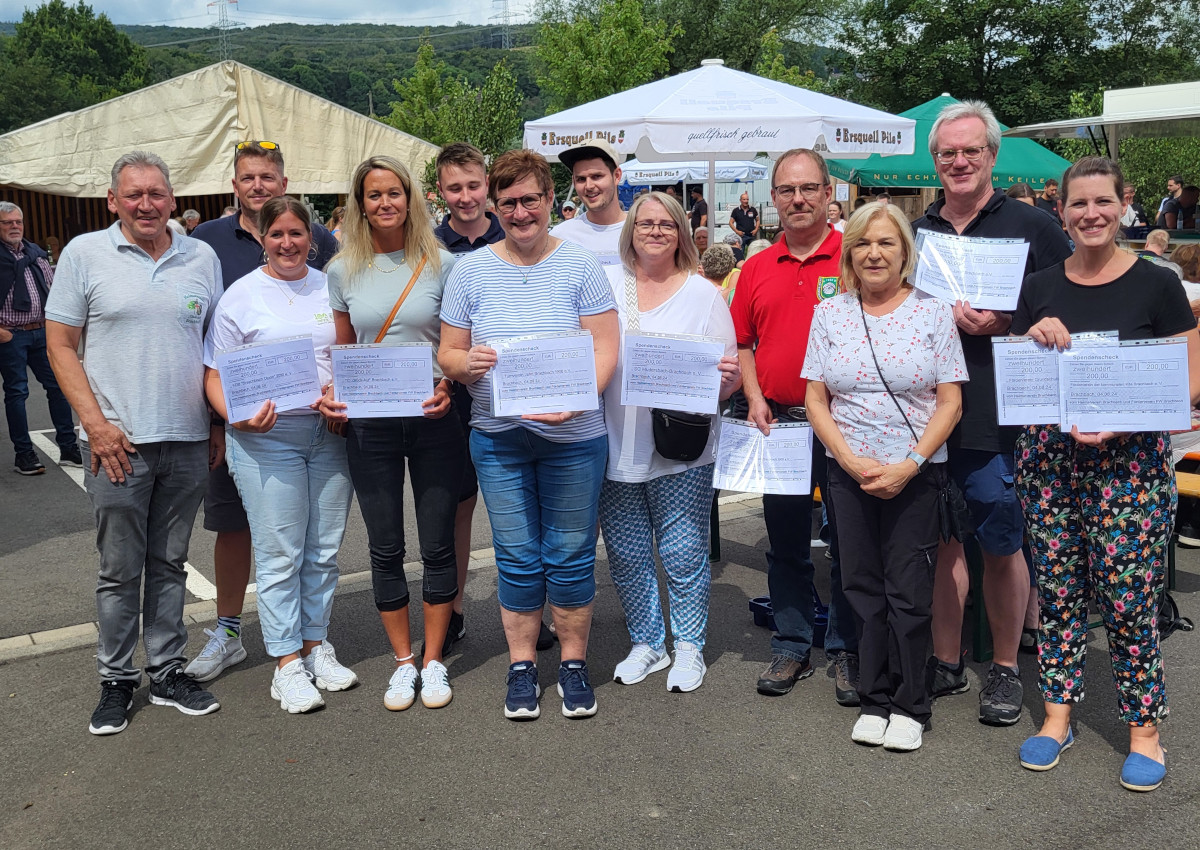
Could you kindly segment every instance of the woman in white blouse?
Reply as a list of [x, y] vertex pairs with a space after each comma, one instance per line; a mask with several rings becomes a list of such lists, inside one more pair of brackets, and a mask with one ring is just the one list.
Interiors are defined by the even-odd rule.
[[859, 693], [862, 707], [851, 736], [855, 742], [901, 751], [918, 749], [931, 711], [923, 672], [929, 652], [933, 578], [938, 541], [938, 501], [946, 458], [945, 442], [961, 415], [961, 387], [968, 376], [950, 304], [919, 295], [908, 281], [916, 259], [910, 223], [896, 207], [878, 202], [866, 204], [847, 222], [842, 245], [841, 274], [845, 292], [817, 305], [801, 377], [808, 379], [806, 405], [809, 421], [831, 460], [828, 491], [837, 517], [844, 592], [861, 623]]
[[277, 659], [270, 695], [289, 713], [307, 712], [325, 705], [319, 689], [339, 691], [357, 684], [357, 675], [339, 663], [327, 636], [334, 591], [338, 581], [337, 554], [343, 538], [352, 494], [344, 439], [328, 433], [314, 397], [312, 406], [280, 413], [271, 399], [250, 419], [230, 423], [215, 355], [217, 350], [311, 334], [320, 384], [327, 385], [332, 379], [330, 349], [335, 334], [325, 274], [307, 266], [311, 245], [309, 210], [297, 199], [285, 196], [269, 200], [260, 211], [258, 226], [268, 264], [235, 282], [218, 301], [205, 342], [205, 390], [210, 404], [227, 422], [227, 462], [248, 514], [254, 552], [259, 613], [266, 650]]
[[[701, 686], [707, 668], [703, 658], [710, 592], [709, 533], [714, 456], [718, 419], [713, 416], [708, 442], [700, 456], [690, 461], [669, 460], [656, 452], [650, 408], [622, 405], [623, 350], [616, 371], [603, 396], [610, 458], [600, 497], [600, 519], [613, 580], [624, 607], [633, 650], [616, 666], [614, 680], [631, 685], [670, 665], [654, 556], [656, 546], [666, 574], [675, 660], [668, 675], [667, 688], [676, 692], [689, 692]], [[741, 384], [733, 323], [721, 292], [697, 272], [697, 250], [687, 233], [685, 214], [676, 200], [661, 192], [650, 192], [635, 200], [618, 241], [623, 265], [609, 268], [623, 336], [628, 331], [707, 336], [722, 341], [720, 400], [726, 400]]]

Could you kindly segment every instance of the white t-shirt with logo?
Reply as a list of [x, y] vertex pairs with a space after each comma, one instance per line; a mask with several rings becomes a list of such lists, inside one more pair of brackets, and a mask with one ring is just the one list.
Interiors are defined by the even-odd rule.
[[[204, 342], [204, 364], [216, 369], [216, 351], [253, 343], [277, 340], [308, 334], [312, 334], [319, 380], [323, 387], [332, 381], [331, 351], [336, 335], [325, 273], [309, 267], [304, 280], [286, 281], [271, 277], [261, 268], [235, 281], [221, 298], [216, 307]], [[315, 413], [310, 408], [300, 408], [279, 415], [309, 415]]]
[[586, 219], [588, 214], [584, 213], [557, 225], [549, 232], [553, 236], [578, 245], [591, 252], [604, 267], [622, 265], [618, 247], [620, 234], [625, 222], [623, 217], [618, 223], [610, 225], [597, 225]]

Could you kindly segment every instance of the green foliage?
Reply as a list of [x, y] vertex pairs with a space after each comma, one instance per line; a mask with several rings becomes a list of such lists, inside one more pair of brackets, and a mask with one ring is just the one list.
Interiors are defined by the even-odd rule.
[[791, 85], [820, 92], [827, 92], [828, 82], [816, 76], [813, 70], [801, 71], [797, 65], [788, 65], [785, 58], [783, 40], [775, 29], [771, 29], [764, 34], [761, 41], [761, 52], [753, 71], [756, 75]]
[[669, 57], [683, 31], [678, 23], [672, 26], [663, 20], [648, 19], [644, 12], [642, 0], [602, 0], [592, 10], [547, 4], [541, 8], [536, 40], [536, 53], [541, 65], [537, 83], [550, 94], [547, 111], [555, 112], [626, 90], [666, 75], [670, 68]]
[[418, 50], [416, 63], [410, 75], [403, 80], [393, 80], [393, 88], [400, 99], [391, 103], [392, 113], [382, 120], [403, 131], [437, 144], [444, 144], [444, 116], [438, 114], [446, 97], [446, 80], [448, 70], [444, 62], [436, 59], [432, 43], [424, 41]]
[[12, 37], [2, 41], [4, 75], [0, 75], [0, 133], [67, 111], [75, 110], [141, 87], [145, 84], [150, 69], [145, 52], [118, 30], [105, 15], [95, 16], [91, 8], [83, 3], [71, 6], [60, 0], [52, 1], [34, 10], [26, 10]]

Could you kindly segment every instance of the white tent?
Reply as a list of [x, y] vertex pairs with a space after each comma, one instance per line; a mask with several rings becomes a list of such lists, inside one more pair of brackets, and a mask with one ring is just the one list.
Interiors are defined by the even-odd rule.
[[[621, 164], [623, 182], [636, 186], [667, 183], [707, 181], [708, 176], [708, 162], [676, 162], [644, 163], [635, 158]], [[767, 166], [757, 162], [744, 160], [724, 160], [716, 162], [716, 182], [742, 182], [763, 179], [769, 174]]]
[[1022, 126], [1004, 131], [1003, 136], [1043, 139], [1064, 138], [1088, 140], [1098, 147], [1104, 145], [1115, 160], [1120, 139], [1135, 137], [1168, 137], [1200, 136], [1200, 81], [1124, 89], [1106, 90], [1103, 94], [1103, 108], [1100, 116], [1069, 119]]
[[[603, 138], [620, 154], [635, 154], [642, 162], [663, 162], [682, 158], [715, 161], [742, 158], [764, 152], [774, 156], [794, 147], [808, 147], [838, 157], [913, 153], [915, 121], [825, 95], [725, 67], [720, 59], [706, 59], [698, 69], [646, 84], [525, 124], [524, 146], [555, 160], [562, 150], [587, 139]], [[709, 199], [714, 196], [715, 176], [713, 168], [707, 179]]]
[[277, 141], [285, 159], [289, 193], [346, 194], [352, 169], [369, 155], [384, 154], [398, 158], [419, 178], [427, 161], [438, 153], [436, 146], [234, 61], [225, 61], [75, 112], [67, 113], [0, 136], [0, 185], [77, 198], [105, 197], [114, 160], [130, 150], [143, 149], [159, 154], [168, 164], [175, 193], [180, 196], [230, 193], [234, 146], [245, 139]]

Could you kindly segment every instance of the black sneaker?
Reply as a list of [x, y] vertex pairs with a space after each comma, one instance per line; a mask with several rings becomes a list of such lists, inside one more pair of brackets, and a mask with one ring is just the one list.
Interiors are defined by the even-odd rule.
[[[458, 612], [452, 612], [442, 650], [442, 657], [444, 658], [449, 655], [454, 644], [465, 637], [466, 633], [464, 618], [462, 614]], [[426, 643], [422, 641], [420, 656], [422, 659], [426, 658]]]
[[180, 668], [175, 667], [160, 680], [150, 682], [150, 702], [156, 705], [172, 706], [189, 715], [205, 715], [219, 710], [220, 704], [211, 693], [205, 690]]
[[839, 705], [849, 707], [856, 707], [860, 705], [860, 698], [857, 690], [859, 677], [859, 660], [856, 654], [843, 651], [834, 655], [828, 669], [827, 674], [835, 679], [834, 685], [835, 699]]
[[550, 649], [558, 638], [548, 627], [543, 621], [540, 627], [539, 635], [536, 644], [537, 651], [544, 651]]
[[45, 468], [38, 458], [36, 452], [31, 451], [18, 453], [15, 457], [14, 469], [17, 473], [28, 476], [43, 474], [46, 472]]
[[813, 668], [807, 656], [801, 662], [782, 655], [772, 655], [770, 666], [760, 675], [756, 687], [758, 693], [769, 696], [780, 696], [789, 693], [796, 682], [813, 675]]
[[88, 731], [95, 735], [107, 735], [116, 734], [124, 730], [128, 724], [127, 714], [132, 705], [132, 696], [136, 687], [135, 682], [115, 680], [101, 682], [101, 693], [100, 700], [91, 717]]
[[969, 689], [969, 682], [967, 681], [965, 665], [961, 661], [957, 670], [946, 665], [938, 660], [935, 656], [931, 656], [927, 664], [926, 677], [926, 687], [931, 699], [935, 699], [944, 696], [962, 693]]
[[1023, 686], [1017, 674], [1008, 668], [994, 664], [989, 669], [985, 685], [981, 690], [979, 716], [980, 722], [990, 725], [1005, 726], [1016, 724], [1020, 719], [1023, 697]]
[[60, 454], [59, 465], [65, 467], [83, 468], [83, 462], [82, 453], [77, 443], [68, 447], [60, 449]]

